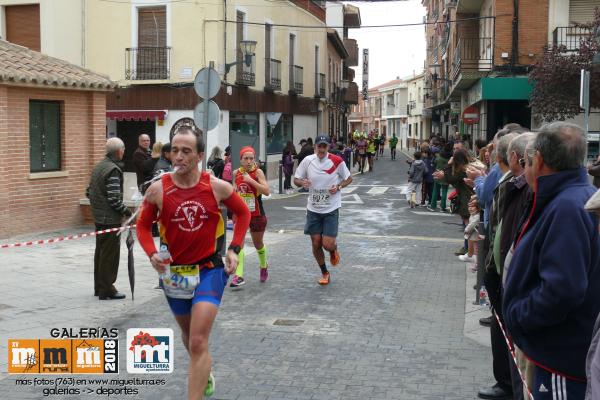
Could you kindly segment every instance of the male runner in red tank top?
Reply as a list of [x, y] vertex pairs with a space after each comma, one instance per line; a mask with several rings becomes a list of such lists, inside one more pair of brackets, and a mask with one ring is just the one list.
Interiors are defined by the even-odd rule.
[[[205, 393], [210, 396], [214, 390], [214, 378], [211, 373], [211, 359], [208, 349], [208, 339], [229, 276], [237, 267], [238, 257], [250, 220], [250, 214], [248, 208], [239, 195], [234, 193], [231, 185], [207, 173], [200, 173], [198, 165], [204, 154], [204, 145], [198, 132], [189, 127], [180, 127], [174, 136], [172, 142], [172, 159], [175, 172], [166, 175], [148, 188], [137, 223], [138, 238], [152, 265], [161, 276], [161, 282], [170, 307], [181, 329], [183, 342], [190, 356], [188, 383], [188, 400], [202, 399]], [[237, 220], [232, 239], [225, 258], [225, 266], [217, 251], [217, 237], [223, 233], [223, 223], [218, 206], [221, 201], [235, 214]], [[171, 258], [165, 260], [159, 256], [151, 234], [151, 224], [157, 217], [160, 225], [161, 242], [168, 247]]]

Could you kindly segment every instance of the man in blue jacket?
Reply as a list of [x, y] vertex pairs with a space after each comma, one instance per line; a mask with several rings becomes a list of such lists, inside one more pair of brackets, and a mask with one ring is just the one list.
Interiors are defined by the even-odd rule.
[[535, 365], [534, 377], [529, 388], [536, 400], [551, 399], [584, 399], [586, 384], [585, 363], [595, 320], [600, 310], [600, 243], [598, 231], [598, 218], [585, 210], [584, 205], [596, 190], [589, 183], [584, 165], [587, 143], [583, 130], [577, 125], [561, 122], [545, 125], [526, 151], [526, 178], [534, 193], [533, 204], [506, 259], [503, 311], [508, 332], [517, 347], [529, 361]]

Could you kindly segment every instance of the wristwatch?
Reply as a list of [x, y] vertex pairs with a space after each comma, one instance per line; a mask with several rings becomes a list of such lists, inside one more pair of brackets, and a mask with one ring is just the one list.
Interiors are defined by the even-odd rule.
[[233, 246], [234, 245], [230, 245], [228, 248], [228, 250], [231, 250], [238, 255], [241, 251], [241, 246], [237, 245]]

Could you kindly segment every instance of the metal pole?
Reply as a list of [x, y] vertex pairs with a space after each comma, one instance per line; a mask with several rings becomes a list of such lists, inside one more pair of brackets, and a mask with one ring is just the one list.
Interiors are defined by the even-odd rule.
[[580, 98], [580, 107], [584, 109], [584, 127], [586, 138], [586, 153], [585, 160], [587, 161], [588, 154], [589, 138], [589, 107], [590, 109], [589, 99], [590, 73], [591, 72], [581, 69], [581, 82], [580, 91], [581, 89]]
[[282, 173], [283, 165], [283, 161], [280, 160], [279, 163], [279, 194], [283, 194], [283, 182]]
[[[209, 91], [211, 78], [211, 74], [209, 72], [207, 75], [207, 81], [205, 87], [206, 89], [204, 94], [203, 92], [203, 112], [204, 116], [203, 123], [203, 131], [205, 146], [207, 143], [207, 136], [209, 123], [208, 119], [209, 109]], [[204, 173], [206, 170], [206, 157], [203, 158], [202, 165], [202, 172]], [[212, 69], [214, 68], [214, 62], [210, 60], [209, 64], [209, 68]]]

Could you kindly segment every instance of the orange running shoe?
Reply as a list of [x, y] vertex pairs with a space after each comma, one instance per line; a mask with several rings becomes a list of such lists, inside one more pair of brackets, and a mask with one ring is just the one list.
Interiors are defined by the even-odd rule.
[[336, 266], [339, 264], [340, 260], [340, 255], [338, 250], [336, 249], [335, 251], [330, 253], [330, 262], [332, 266]]
[[319, 279], [318, 283], [321, 285], [328, 285], [330, 282], [330, 273], [328, 272], [322, 274], [322, 278], [320, 279]]

